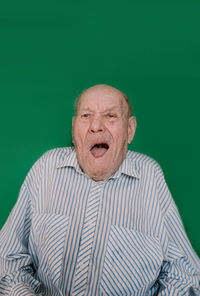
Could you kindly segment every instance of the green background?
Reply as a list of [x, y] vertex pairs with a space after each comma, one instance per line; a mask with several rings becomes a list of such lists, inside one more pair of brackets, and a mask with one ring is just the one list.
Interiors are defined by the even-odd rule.
[[0, 2], [0, 125], [1, 129], [0, 162], [1, 166], [0, 175], [0, 227], [2, 226], [15, 202], [21, 185], [28, 171], [35, 161], [47, 150], [56, 147], [71, 145], [71, 118], [73, 114], [73, 101], [82, 90], [98, 83], [107, 83], [124, 91], [130, 99], [138, 122], [136, 134], [130, 148], [148, 155], [157, 160], [163, 169], [168, 185], [178, 207], [186, 230], [194, 249], [200, 254], [199, 216], [200, 202], [199, 170], [200, 166], [200, 44], [200, 2], [192, 0], [154, 1], [145, 0], [101, 1], [64, 0], [50, 1], [11, 1]]

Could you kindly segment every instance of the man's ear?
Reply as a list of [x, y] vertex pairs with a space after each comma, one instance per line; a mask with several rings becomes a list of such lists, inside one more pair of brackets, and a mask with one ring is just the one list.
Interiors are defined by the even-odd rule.
[[73, 116], [72, 119], [72, 131], [73, 129], [75, 120], [75, 116]]
[[135, 116], [131, 116], [130, 118], [129, 116], [128, 123], [128, 144], [130, 144], [135, 134], [137, 124], [136, 119], [136, 117]]

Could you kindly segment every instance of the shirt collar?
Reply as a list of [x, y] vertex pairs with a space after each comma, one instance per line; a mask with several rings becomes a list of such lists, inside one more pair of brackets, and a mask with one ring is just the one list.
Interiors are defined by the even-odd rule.
[[[114, 179], [119, 178], [121, 174], [123, 174], [133, 177], [140, 179], [140, 173], [136, 166], [136, 164], [134, 160], [134, 157], [130, 157], [130, 151], [128, 151], [126, 157], [122, 163], [119, 168], [109, 179], [114, 178]], [[74, 147], [71, 147], [68, 153], [65, 154], [61, 160], [60, 158], [57, 162], [57, 168], [67, 167], [71, 167], [75, 168], [76, 171], [82, 174], [84, 174], [78, 163], [77, 156], [76, 158], [76, 153]]]
[[83, 173], [83, 172], [80, 167], [78, 163], [74, 147], [70, 147], [69, 151], [67, 152], [69, 153], [63, 154], [65, 155], [61, 158], [63, 159], [58, 159], [56, 168], [68, 167], [72, 167], [75, 168], [77, 172], [82, 173]]
[[112, 178], [116, 178], [120, 177], [121, 174], [123, 174], [127, 175], [131, 177], [140, 178], [140, 174], [139, 170], [136, 166], [136, 164], [134, 160], [134, 158], [130, 157], [130, 151], [128, 151], [126, 157], [119, 168], [111, 177]]

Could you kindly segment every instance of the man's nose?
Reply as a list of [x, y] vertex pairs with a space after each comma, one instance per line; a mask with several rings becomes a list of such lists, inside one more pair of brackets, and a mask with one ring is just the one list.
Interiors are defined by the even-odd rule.
[[91, 118], [90, 127], [90, 131], [91, 133], [104, 132], [105, 128], [104, 124], [102, 120], [103, 119], [97, 118], [93, 118], [92, 120]]

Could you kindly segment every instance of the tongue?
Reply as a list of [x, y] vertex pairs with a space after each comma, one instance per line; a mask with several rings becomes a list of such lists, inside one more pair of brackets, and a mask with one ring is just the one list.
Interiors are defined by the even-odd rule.
[[91, 150], [92, 155], [96, 158], [102, 157], [107, 151], [107, 149], [103, 147], [93, 147]]

